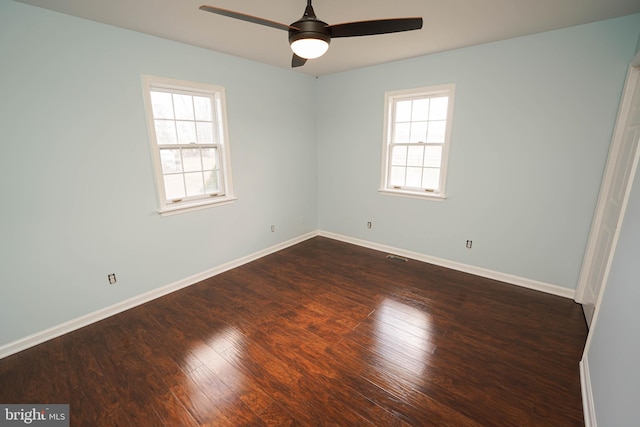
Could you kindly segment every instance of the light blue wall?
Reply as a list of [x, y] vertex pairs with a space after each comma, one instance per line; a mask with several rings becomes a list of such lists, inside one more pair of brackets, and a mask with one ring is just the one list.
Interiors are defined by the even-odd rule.
[[[323, 230], [572, 289], [576, 286], [627, 67], [634, 52], [640, 29], [640, 14], [581, 26], [452, 51], [321, 77], [318, 84], [319, 174], [319, 226]], [[448, 83], [456, 83], [456, 92], [446, 202], [437, 202], [379, 195], [384, 91]], [[466, 239], [473, 239], [473, 250], [465, 249]], [[365, 228], [366, 221], [373, 221], [373, 229]]]
[[[316, 78], [12, 2], [0, 0], [0, 191], [2, 195], [0, 265], [0, 346], [317, 229], [324, 230], [571, 288], [575, 286], [628, 62], [635, 49], [640, 27], [639, 15]], [[163, 218], [158, 217], [140, 80], [141, 73], [224, 85], [227, 94], [233, 175], [238, 201], [231, 205]], [[441, 203], [378, 195], [384, 91], [443, 83], [457, 84], [448, 192], [451, 198]], [[107, 273], [117, 273], [118, 285], [107, 286]], [[474, 239], [473, 250], [464, 249], [465, 239]]]
[[[20, 4], [0, 0], [0, 162], [1, 225], [0, 270], [0, 346], [153, 289], [166, 285], [317, 229], [315, 79], [308, 76]], [[170, 217], [158, 217], [140, 77], [143, 73], [225, 86], [227, 96], [233, 177], [238, 200], [234, 204]], [[107, 285], [107, 273], [117, 273], [118, 283], [114, 286]], [[269, 225], [276, 224], [276, 233], [270, 233]]]
[[640, 299], [640, 288], [639, 284], [640, 270], [638, 243], [640, 239], [640, 169], [636, 174], [608, 280], [599, 308], [587, 355], [597, 422], [599, 426], [633, 427], [638, 425], [638, 386], [640, 382], [640, 370], [638, 366], [640, 359], [640, 311], [638, 307]]

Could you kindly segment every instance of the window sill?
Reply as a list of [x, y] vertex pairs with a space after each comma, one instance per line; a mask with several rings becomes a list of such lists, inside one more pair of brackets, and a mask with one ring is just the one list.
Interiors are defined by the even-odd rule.
[[159, 211], [160, 216], [168, 216], [200, 210], [208, 208], [230, 204], [238, 199], [234, 196], [229, 196], [206, 200], [200, 200], [162, 207]]
[[443, 194], [437, 193], [419, 192], [415, 191], [401, 190], [380, 189], [377, 191], [383, 195], [391, 196], [412, 198], [419, 199], [423, 199], [441, 202], [445, 200], [447, 196]]

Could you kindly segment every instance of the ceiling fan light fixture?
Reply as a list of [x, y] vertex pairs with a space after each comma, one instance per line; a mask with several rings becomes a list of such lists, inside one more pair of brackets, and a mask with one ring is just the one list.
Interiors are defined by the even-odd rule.
[[302, 39], [294, 40], [291, 44], [291, 48], [294, 53], [298, 56], [302, 58], [309, 59], [314, 59], [319, 57], [323, 55], [327, 52], [329, 45], [328, 41], [322, 39], [316, 38], [300, 38]]

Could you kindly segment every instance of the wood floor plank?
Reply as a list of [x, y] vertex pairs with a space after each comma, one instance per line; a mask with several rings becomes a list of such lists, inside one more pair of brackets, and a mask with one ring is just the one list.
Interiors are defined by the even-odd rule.
[[71, 333], [0, 360], [0, 403], [70, 403], [72, 426], [390, 426], [582, 426], [583, 422], [578, 366], [587, 331], [580, 306], [569, 300], [412, 260], [401, 262], [388, 259], [384, 253], [318, 236]]

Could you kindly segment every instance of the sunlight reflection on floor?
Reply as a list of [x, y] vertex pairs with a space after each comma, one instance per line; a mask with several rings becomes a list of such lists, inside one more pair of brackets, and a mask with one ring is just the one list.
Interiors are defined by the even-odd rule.
[[203, 419], [214, 420], [230, 404], [234, 402], [242, 388], [245, 377], [233, 363], [236, 357], [240, 357], [243, 353], [245, 336], [236, 329], [230, 326], [219, 331], [205, 342], [201, 342], [188, 352], [183, 364], [183, 369], [190, 369], [187, 374], [191, 381], [191, 387], [190, 400]]
[[414, 375], [422, 375], [428, 367], [429, 358], [436, 346], [431, 342], [431, 323], [430, 314], [392, 299], [385, 299], [372, 315], [375, 320], [375, 333], [376, 339], [374, 351], [380, 356], [382, 364], [381, 368], [391, 371], [397, 371], [408, 372]]

